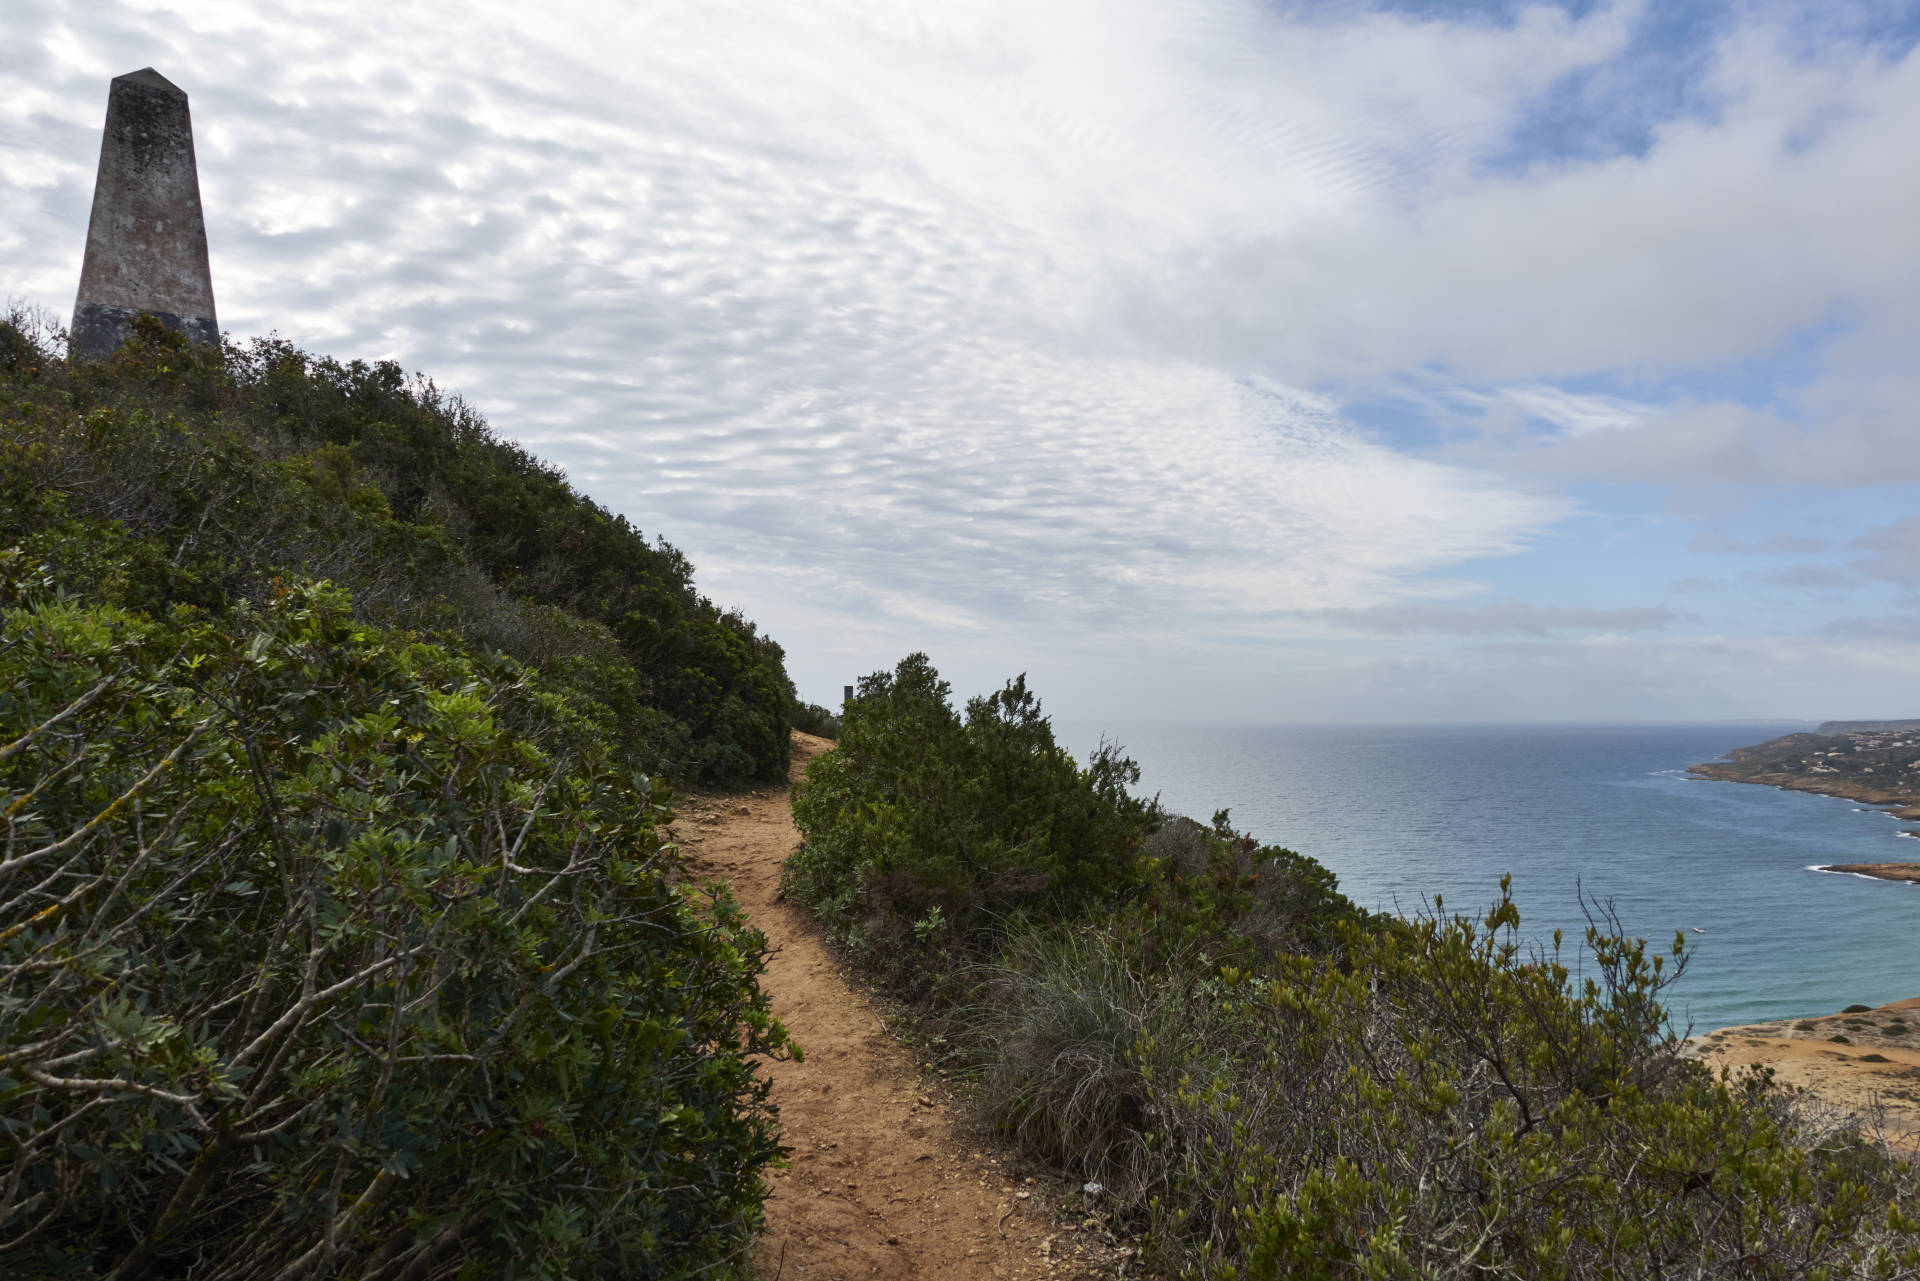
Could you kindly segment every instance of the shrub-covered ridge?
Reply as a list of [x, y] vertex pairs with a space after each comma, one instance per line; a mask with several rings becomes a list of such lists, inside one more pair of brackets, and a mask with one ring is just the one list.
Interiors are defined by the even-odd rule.
[[0, 546], [19, 545], [112, 604], [155, 613], [179, 602], [216, 610], [235, 600], [260, 599], [275, 576], [325, 578], [350, 588], [357, 613], [381, 624], [454, 633], [468, 646], [496, 649], [541, 667], [551, 683], [572, 691], [644, 770], [720, 783], [785, 780], [792, 695], [780, 647], [737, 612], [723, 611], [696, 592], [687, 559], [575, 492], [557, 470], [495, 435], [470, 406], [390, 364], [321, 360], [274, 339], [218, 349], [194, 346], [149, 320], [110, 363], [66, 363], [24, 323], [0, 323]]
[[1758, 1076], [1716, 1076], [1683, 1055], [1660, 1002], [1686, 958], [1626, 937], [1602, 905], [1577, 959], [1525, 946], [1506, 886], [1487, 914], [1376, 918], [1353, 908], [1317, 863], [1233, 833], [1223, 813], [1207, 828], [1127, 798], [1133, 767], [1105, 746], [1083, 770], [1064, 757], [1023, 680], [957, 714], [933, 668], [919, 654], [865, 681], [844, 714], [839, 750], [814, 762], [794, 808], [807, 845], [789, 861], [788, 884], [873, 973], [921, 1012], [929, 1038], [972, 1075], [980, 1108], [1030, 1156], [1076, 1181], [1091, 1180], [1145, 1238], [1148, 1274], [1204, 1278], [1864, 1278], [1920, 1275], [1915, 1172], [1842, 1122], [1826, 1122]]

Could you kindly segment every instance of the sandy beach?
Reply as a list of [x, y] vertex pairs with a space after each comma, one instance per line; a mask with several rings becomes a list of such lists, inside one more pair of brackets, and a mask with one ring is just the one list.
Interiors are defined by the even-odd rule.
[[1911, 998], [1866, 1011], [1832, 1014], [1809, 1019], [1785, 1019], [1722, 1029], [1690, 1040], [1689, 1053], [1714, 1066], [1764, 1066], [1772, 1069], [1779, 1084], [1800, 1088], [1817, 1100], [1877, 1122], [1890, 1146], [1920, 1156], [1920, 998]]

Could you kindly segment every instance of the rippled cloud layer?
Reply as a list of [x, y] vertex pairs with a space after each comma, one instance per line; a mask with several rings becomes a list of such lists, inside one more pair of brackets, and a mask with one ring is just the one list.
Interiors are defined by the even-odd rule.
[[[1920, 123], [1920, 59], [1850, 9], [1730, 9], [1665, 98], [1634, 79], [1657, 14], [1633, 4], [1437, 15], [1222, 0], [648, 5], [60, 4], [22, 0], [1, 14], [0, 256], [13, 294], [64, 309], [74, 288], [107, 78], [151, 63], [192, 93], [221, 317], [236, 334], [276, 332], [318, 352], [396, 360], [463, 391], [500, 429], [564, 465], [582, 489], [688, 550], [715, 596], [741, 603], [786, 643], [811, 696], [922, 646], [982, 680], [1030, 665], [1093, 686], [1187, 663], [1264, 691], [1258, 714], [1305, 688], [1373, 715], [1383, 676], [1359, 662], [1351, 637], [1375, 637], [1414, 667], [1497, 674], [1478, 638], [1509, 636], [1534, 663], [1587, 661], [1595, 643], [1695, 662], [1709, 636], [1769, 634], [1771, 620], [1712, 612], [1715, 565], [1589, 565], [1581, 551], [1604, 484], [1883, 486], [1874, 451], [1914, 452], [1887, 414], [1920, 389], [1901, 353], [1916, 335], [1920, 167], [1897, 142]], [[1724, 519], [1724, 504], [1675, 535], [1676, 556], [1727, 557], [1791, 593], [1807, 538]], [[1906, 513], [1890, 509], [1821, 543], [1854, 584], [1910, 582]], [[1196, 675], [1189, 696], [1245, 706]]]

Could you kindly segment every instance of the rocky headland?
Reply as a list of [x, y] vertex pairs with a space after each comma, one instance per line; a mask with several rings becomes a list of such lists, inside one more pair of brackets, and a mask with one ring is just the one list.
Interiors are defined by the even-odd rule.
[[[1781, 1084], [1794, 1088], [1846, 1115], [1861, 1118], [1897, 1151], [1920, 1154], [1920, 997], [1879, 1007], [1853, 1006], [1838, 1014], [1723, 1028], [1690, 1041], [1689, 1052], [1715, 1066], [1768, 1068]], [[1826, 722], [1817, 732], [1793, 734], [1729, 752], [1724, 760], [1690, 766], [1690, 773], [1708, 779], [1759, 784], [1844, 798], [1885, 809], [1900, 819], [1920, 820], [1920, 721]], [[1920, 884], [1920, 861], [1828, 865], [1819, 870]]]
[[[1693, 765], [1688, 772], [1703, 778], [1764, 785], [1849, 799], [1888, 810], [1895, 818], [1920, 821], [1920, 721], [1828, 722], [1818, 732], [1789, 734], [1757, 745], [1733, 749], [1723, 760]], [[1920, 884], [1920, 861], [1833, 865], [1820, 869]]]

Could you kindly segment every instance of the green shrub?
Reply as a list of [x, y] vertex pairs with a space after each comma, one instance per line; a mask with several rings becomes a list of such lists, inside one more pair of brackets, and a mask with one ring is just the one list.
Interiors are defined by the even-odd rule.
[[0, 1270], [11, 1276], [687, 1277], [743, 1273], [763, 1194], [759, 1171], [778, 1152], [766, 1084], [753, 1062], [787, 1045], [756, 984], [766, 945], [721, 891], [675, 887], [673, 858], [657, 833], [665, 797], [629, 770], [602, 728], [528, 670], [357, 622], [337, 588], [283, 584], [216, 617], [178, 606], [163, 618], [68, 597], [15, 552], [0, 561], [0, 778], [6, 842], [0, 864], [0, 1170]]
[[1351, 968], [1305, 957], [1285, 959], [1267, 976], [1239, 976], [1208, 1017], [1189, 1015], [1178, 1069], [1151, 1070], [1153, 1147], [1166, 1172], [1149, 1210], [1149, 1264], [1164, 1274], [1210, 1277], [1539, 1277], [1889, 1275], [1920, 1264], [1920, 1225], [1911, 1217], [1912, 1173], [1853, 1136], [1801, 1122], [1761, 1074], [1717, 1077], [1681, 1055], [1658, 1002], [1682, 952], [1657, 957], [1603, 916], [1586, 937], [1589, 978], [1576, 979], [1555, 951], [1531, 954], [1517, 945], [1519, 916], [1505, 894], [1483, 920], [1436, 914], [1383, 929], [1353, 930]]
[[1210, 828], [1182, 816], [1164, 817], [1159, 827], [1142, 841], [1137, 892], [1113, 913], [1119, 934], [1147, 959], [1198, 954], [1245, 965], [1289, 953], [1335, 953], [1342, 947], [1342, 926], [1371, 918], [1338, 891], [1336, 876], [1316, 861], [1279, 846], [1265, 845], [1232, 829], [1227, 810], [1216, 813]]
[[[949, 703], [950, 689], [922, 654], [903, 659], [894, 672], [867, 676], [845, 711], [838, 749], [815, 760], [795, 795], [794, 814], [806, 842], [785, 866], [785, 886], [905, 994], [922, 997], [958, 958], [985, 958], [1010, 919], [1047, 919], [1104, 911], [1139, 887], [1138, 843], [1157, 821], [1154, 807], [1127, 794], [1138, 770], [1107, 744], [1097, 750], [1083, 770], [1055, 743], [1049, 723], [1022, 678], [968, 703], [964, 719]], [[940, 929], [914, 928], [937, 913]]]

